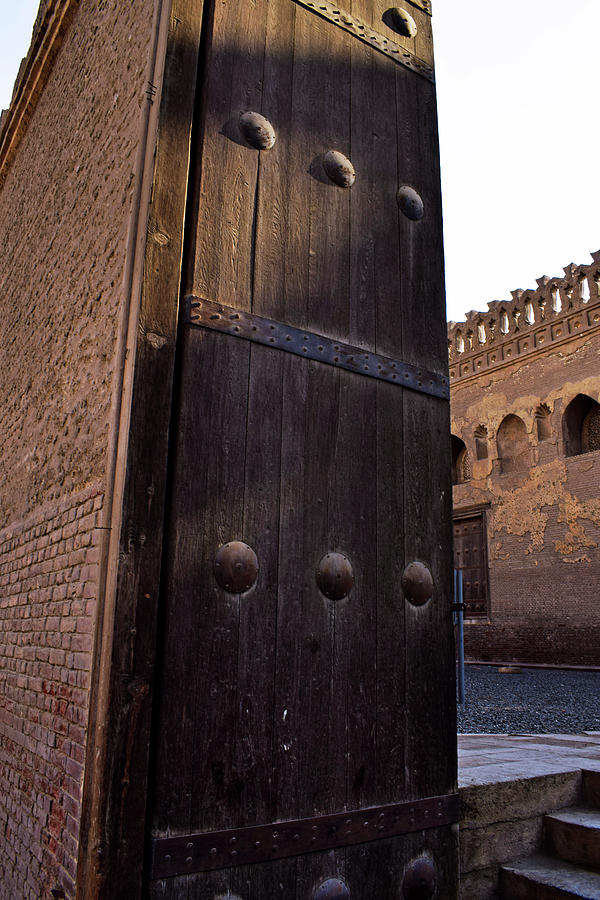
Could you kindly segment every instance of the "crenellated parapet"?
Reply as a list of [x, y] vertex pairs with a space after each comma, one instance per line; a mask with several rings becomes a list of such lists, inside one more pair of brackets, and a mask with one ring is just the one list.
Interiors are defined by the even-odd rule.
[[512, 300], [488, 302], [488, 312], [470, 311], [463, 323], [448, 322], [448, 338], [450, 377], [452, 381], [474, 376], [488, 369], [507, 364], [514, 360], [556, 344], [600, 326], [600, 250], [591, 254], [593, 261], [592, 265], [567, 265], [562, 277], [542, 277], [537, 279], [537, 288], [511, 291]]

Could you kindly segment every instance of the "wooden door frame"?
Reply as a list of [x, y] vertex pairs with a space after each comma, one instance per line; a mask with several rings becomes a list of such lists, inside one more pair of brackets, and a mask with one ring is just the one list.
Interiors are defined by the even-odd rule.
[[162, 0], [154, 23], [157, 52], [156, 73], [163, 78], [160, 88], [156, 76], [147, 96], [154, 109], [154, 130], [150, 121], [148, 151], [137, 175], [149, 187], [136, 214], [137, 249], [133, 264], [138, 267], [138, 297], [133, 289], [122, 380], [120, 421], [117, 427], [115, 471], [107, 492], [112, 503], [111, 528], [104, 560], [92, 675], [87, 749], [77, 879], [77, 898], [108, 898], [133, 900], [141, 895], [145, 844], [146, 806], [158, 605], [161, 571], [169, 431], [172, 404], [179, 301], [192, 130], [194, 117], [204, 0]]

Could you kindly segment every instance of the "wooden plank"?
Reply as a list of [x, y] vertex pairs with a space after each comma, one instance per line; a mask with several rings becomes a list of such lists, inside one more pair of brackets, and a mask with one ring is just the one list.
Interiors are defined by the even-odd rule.
[[[168, 435], [171, 407], [177, 318], [191, 129], [203, 2], [174, 0], [168, 33], [155, 158], [152, 196], [141, 298], [128, 435], [122, 504], [120, 554], [109, 561], [108, 583], [117, 582], [113, 609], [107, 596], [104, 629], [100, 629], [90, 715], [90, 736], [78, 870], [78, 893], [90, 900], [102, 896], [137, 896], [141, 888], [146, 801], [157, 602], [160, 580]], [[147, 341], [147, 333], [160, 336], [159, 345]], [[120, 512], [121, 496], [114, 501]]]
[[[402, 339], [402, 318], [399, 314], [399, 253], [398, 218], [395, 197], [397, 182], [396, 160], [388, 150], [396, 141], [395, 69], [393, 63], [358, 43], [352, 49], [353, 76], [352, 87], [352, 151], [360, 181], [361, 193], [352, 194], [352, 326], [379, 350], [401, 357]], [[402, 545], [403, 524], [402, 505], [403, 495], [402, 392], [379, 384], [376, 392], [360, 414], [373, 431], [376, 448], [361, 483], [373, 483], [376, 521], [371, 535], [365, 535], [363, 541], [377, 543], [366, 566], [376, 574], [373, 595], [378, 600], [370, 615], [375, 629], [375, 646], [371, 647], [376, 673], [372, 758], [369, 763], [370, 774], [365, 781], [365, 798], [374, 803], [401, 796], [405, 777], [404, 756], [404, 609], [398, 601], [397, 590], [401, 573], [401, 559], [397, 548]], [[361, 454], [367, 439], [366, 435], [360, 439]]]
[[[305, 161], [301, 159], [296, 142], [297, 134], [294, 128], [294, 36], [296, 7], [294, 3], [270, 2], [268, 10], [266, 30], [261, 112], [274, 126], [277, 138], [273, 149], [259, 153], [259, 172], [258, 195], [254, 250], [254, 279], [253, 312], [285, 322], [290, 321], [286, 313], [287, 295], [291, 288], [298, 245], [302, 246], [305, 217], [298, 214], [298, 202], [302, 202], [308, 178]], [[298, 307], [298, 296], [293, 296], [291, 303]]]
[[330, 744], [338, 753], [331, 753], [331, 763], [340, 781], [336, 794], [338, 802], [352, 809], [375, 802], [376, 782], [374, 765], [377, 715], [376, 689], [377, 589], [377, 551], [375, 538], [377, 530], [377, 492], [371, 488], [377, 468], [376, 440], [378, 435], [372, 424], [378, 386], [353, 375], [343, 375], [340, 386], [334, 466], [332, 473], [328, 509], [329, 546], [331, 550], [345, 553], [352, 563], [355, 582], [349, 597], [333, 603], [334, 651], [331, 689]]
[[[249, 823], [275, 821], [277, 805], [273, 774], [273, 759], [276, 728], [274, 721], [277, 625], [282, 414], [284, 357], [267, 348], [253, 347], [250, 355], [251, 367], [248, 400], [244, 511], [244, 533], [258, 555], [260, 570], [258, 589], [252, 603], [242, 605], [240, 620], [240, 649], [238, 661], [239, 703], [236, 733], [236, 772], [243, 787], [237, 800], [239, 818]], [[263, 71], [256, 80], [261, 86], [261, 98], [252, 106], [276, 125], [278, 138], [273, 149], [257, 154], [257, 165], [251, 257], [252, 277], [250, 301], [253, 311], [280, 314], [284, 288], [285, 256], [282, 249], [287, 184], [286, 157], [289, 147], [283, 138], [290, 113], [286, 89], [291, 89], [292, 56], [289, 51], [293, 33], [294, 4], [263, 4], [260, 22], [263, 30], [261, 44], [264, 49]], [[247, 871], [232, 873], [232, 884], [245, 879], [245, 890], [256, 896], [268, 896], [271, 889], [268, 870], [263, 867], [250, 867]], [[293, 889], [295, 866], [280, 867], [281, 878], [292, 879], [286, 889]]]
[[[345, 469], [346, 457], [339, 445], [341, 427], [340, 408], [341, 373], [328, 371], [311, 363], [308, 402], [311, 413], [307, 422], [306, 442], [308, 450], [304, 528], [306, 532], [305, 563], [312, 562], [310, 601], [314, 605], [313, 640], [319, 642], [319, 648], [310, 661], [307, 657], [301, 670], [309, 685], [306, 689], [312, 716], [302, 724], [303, 766], [299, 774], [299, 792], [321, 813], [343, 808], [346, 801], [346, 667], [339, 658], [340, 647], [336, 647], [336, 604], [322, 596], [316, 585], [314, 574], [321, 558], [330, 551], [344, 551], [343, 525], [335, 519], [348, 508], [340, 497], [336, 475]], [[350, 37], [303, 9], [298, 9], [295, 52], [305, 55], [311, 64], [311, 75], [306, 94], [298, 100], [308, 106], [311, 117], [311, 178], [307, 209], [309, 238], [307, 325], [330, 336], [341, 338], [349, 333], [350, 253], [350, 204], [352, 191], [335, 186], [322, 171], [322, 154], [334, 149], [350, 157]], [[322, 501], [315, 506], [307, 502], [316, 497]]]
[[189, 231], [189, 257], [193, 262], [188, 282], [193, 293], [247, 309], [251, 308], [252, 284], [252, 261], [259, 152], [246, 145], [238, 130], [239, 113], [247, 110], [260, 109], [264, 48], [264, 33], [268, 0], [226, 0], [215, 4], [203, 94], [201, 137], [194, 152], [202, 156], [193, 207], [198, 209], [194, 226]]
[[303, 100], [310, 110], [312, 131], [311, 152], [312, 157], [309, 205], [309, 271], [307, 327], [332, 337], [342, 338], [347, 334], [349, 321], [348, 294], [350, 256], [349, 217], [352, 189], [344, 189], [333, 184], [322, 171], [322, 155], [331, 149], [351, 157], [349, 112], [350, 108], [350, 46], [352, 38], [304, 9], [297, 9], [296, 53], [305, 55], [312, 65], [312, 76]]
[[[156, 820], [155, 827], [207, 828], [243, 823], [246, 812], [238, 801], [244, 793], [237, 769], [242, 754], [233, 725], [239, 713], [238, 676], [240, 622], [247, 638], [249, 603], [215, 588], [211, 562], [219, 545], [233, 539], [244, 539], [244, 480], [248, 383], [251, 349], [229, 338], [205, 334], [188, 340], [182, 354], [182, 405], [192, 408], [194, 427], [177, 455], [183, 468], [175, 477], [181, 493], [172, 518], [173, 585], [168, 594], [182, 595], [180, 630], [195, 624], [181, 671], [193, 679], [188, 728], [180, 727], [182, 739], [193, 735], [182, 750], [181, 765], [175, 773], [163, 766], [161, 776], [170, 782], [169, 790], [182, 801], [163, 821]], [[243, 142], [236, 129], [239, 112], [260, 103], [260, 81], [267, 2], [216, 4], [207, 40], [207, 64], [196, 147], [197, 170], [193, 204], [195, 210], [188, 229], [189, 282], [194, 289], [211, 297], [232, 297], [240, 308], [251, 309], [253, 236], [258, 153]], [[167, 708], [163, 727], [171, 736], [171, 747], [178, 747], [178, 707]], [[203, 459], [197, 491], [185, 476], [185, 466], [196, 469], [198, 459]], [[175, 633], [170, 647], [173, 654], [183, 635]], [[188, 546], [191, 525], [197, 547]], [[198, 565], [191, 565], [195, 548]]]
[[[332, 615], [330, 604], [319, 592], [315, 582], [315, 573], [320, 558], [328, 550], [327, 517], [328, 480], [334, 460], [337, 401], [337, 374], [314, 362], [291, 359], [293, 369], [286, 374], [282, 455], [282, 509], [280, 551], [280, 595], [278, 617], [276, 734], [274, 764], [278, 785], [279, 817], [304, 816], [335, 811], [336, 802], [330, 791], [331, 748], [327, 738], [331, 711], [332, 633]], [[300, 406], [297, 399], [303, 394], [306, 400]]]
[[[323, 484], [317, 470], [324, 465], [321, 450], [314, 454], [310, 450], [315, 433], [315, 420], [324, 424], [323, 434], [318, 436], [318, 441], [328, 448], [331, 405], [332, 375], [324, 386], [316, 373], [320, 366], [288, 357], [284, 363], [279, 571], [280, 575], [277, 626], [277, 651], [274, 760], [274, 772], [279, 818], [310, 816], [319, 806], [327, 768], [326, 752], [316, 753], [312, 745], [315, 734], [327, 733], [331, 655], [330, 618], [326, 604], [316, 588], [314, 578], [324, 541]], [[310, 229], [308, 200], [313, 180], [309, 165], [315, 154], [314, 84], [315, 62], [319, 58], [312, 48], [312, 18], [294, 6], [293, 64], [289, 140], [286, 149], [288, 184], [283, 222], [285, 304], [282, 312], [286, 321], [301, 327], [308, 324]], [[312, 408], [321, 386], [323, 410]]]
[[[422, 608], [405, 602], [407, 644], [406, 667], [407, 688], [406, 711], [408, 730], [406, 764], [410, 773], [409, 790], [412, 797], [451, 791], [456, 779], [455, 749], [453, 640], [450, 614], [452, 561], [449, 414], [448, 403], [406, 391], [404, 398], [404, 469], [405, 565], [418, 558], [431, 569], [435, 585], [434, 598]], [[408, 361], [420, 360], [423, 365], [442, 371], [446, 365], [444, 317], [443, 260], [441, 241], [441, 213], [434, 88], [423, 79], [406, 78], [399, 69], [396, 77], [399, 127], [399, 183], [410, 183], [423, 197], [425, 208], [423, 219], [415, 223], [400, 214], [401, 247], [401, 290], [403, 325], [403, 357]]]
[[[223, 336], [195, 330], [188, 333], [182, 349], [183, 367], [179, 394], [187, 399], [181, 404], [175, 460], [173, 502], [169, 519], [169, 567], [165, 595], [167, 607], [163, 628], [165, 637], [161, 668], [162, 705], [155, 729], [161, 746], [155, 771], [156, 809], [153, 828], [164, 833], [240, 824], [224, 818], [222, 799], [229, 786], [234, 756], [234, 742], [222, 740], [237, 712], [237, 675], [239, 598], [217, 588], [211, 566], [219, 545], [243, 537], [243, 489], [244, 441], [249, 348]], [[222, 392], [204, 390], [217, 372]]]
[[248, 824], [274, 821], [276, 803], [273, 793], [273, 719], [278, 570], [279, 529], [280, 457], [283, 359], [281, 355], [263, 347], [253, 347], [250, 356], [250, 375], [247, 413], [243, 535], [256, 552], [259, 562], [259, 578], [256, 590], [240, 607], [240, 634], [237, 673], [239, 695], [237, 715], [235, 772], [240, 784], [239, 795], [230, 802], [233, 817]]
[[[316, 648], [316, 638], [312, 637], [312, 616], [305, 597], [312, 588], [310, 568], [306, 573], [303, 520], [305, 470], [307, 461], [306, 434], [308, 383], [308, 364], [287, 355], [284, 361], [283, 384], [280, 503], [279, 574], [277, 620], [273, 763], [274, 791], [277, 803], [276, 818], [298, 818], [304, 814], [297, 787], [300, 770], [304, 764], [298, 735], [303, 726], [307, 705], [304, 700], [305, 685], [298, 675], [302, 661], [307, 658], [306, 646]], [[297, 624], [304, 620], [306, 624], [301, 631]]]

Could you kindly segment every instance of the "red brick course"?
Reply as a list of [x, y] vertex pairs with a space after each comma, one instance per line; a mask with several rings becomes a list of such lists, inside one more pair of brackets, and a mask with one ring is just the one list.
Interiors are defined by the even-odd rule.
[[50, 889], [61, 886], [69, 897], [73, 895], [77, 852], [93, 636], [103, 531], [101, 524], [103, 498], [97, 486], [66, 500], [60, 508], [42, 509], [0, 532], [0, 769], [0, 835], [3, 847], [0, 859], [0, 896], [28, 900], [50, 897]]

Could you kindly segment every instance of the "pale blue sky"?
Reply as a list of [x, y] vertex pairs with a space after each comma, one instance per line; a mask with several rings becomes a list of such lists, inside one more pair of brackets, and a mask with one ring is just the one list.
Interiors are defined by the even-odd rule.
[[[535, 287], [535, 279], [543, 274], [560, 275], [565, 264], [590, 262], [589, 252], [600, 248], [600, 231], [597, 224], [598, 190], [597, 163], [599, 139], [597, 41], [600, 34], [600, 0], [516, 0], [433, 0], [443, 193], [448, 317], [459, 321], [469, 309], [485, 309], [488, 300], [509, 298], [510, 289]], [[28, 45], [38, 0], [0, 0], [0, 109], [8, 105], [16, 72]]]

